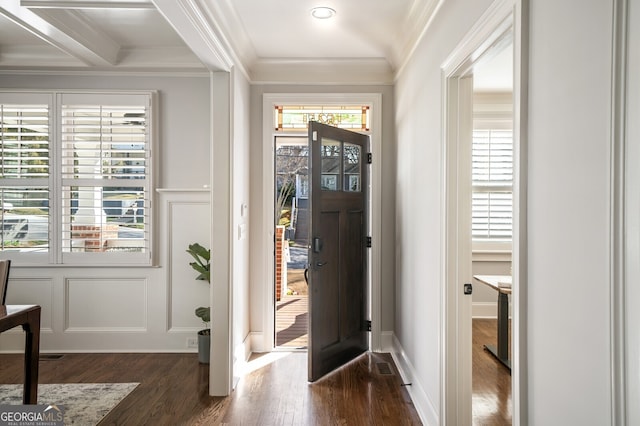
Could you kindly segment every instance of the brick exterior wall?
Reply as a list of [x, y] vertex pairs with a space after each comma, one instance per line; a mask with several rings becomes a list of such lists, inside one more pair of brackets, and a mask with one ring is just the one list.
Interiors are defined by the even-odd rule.
[[282, 295], [283, 287], [283, 274], [286, 273], [285, 267], [284, 248], [284, 226], [276, 226], [275, 241], [275, 290], [276, 300], [280, 301]]
[[103, 225], [72, 225], [71, 229], [72, 233], [72, 240], [84, 240], [84, 251], [95, 252], [105, 251], [106, 240], [118, 238], [118, 224], [105, 224]]

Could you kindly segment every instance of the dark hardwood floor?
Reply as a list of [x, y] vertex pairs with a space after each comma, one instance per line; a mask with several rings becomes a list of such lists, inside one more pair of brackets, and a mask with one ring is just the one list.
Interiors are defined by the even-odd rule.
[[[306, 352], [275, 352], [267, 355], [255, 356], [248, 366], [255, 369], [242, 378], [232, 395], [226, 398], [210, 397], [207, 392], [208, 366], [198, 364], [196, 354], [65, 354], [57, 360], [41, 360], [39, 383], [52, 383], [140, 382], [139, 386], [101, 421], [100, 425], [313, 425], [345, 424], [350, 425], [405, 425], [422, 424], [388, 354], [366, 354], [348, 365], [312, 384], [306, 381]], [[22, 355], [0, 355], [0, 383], [22, 383]], [[389, 367], [391, 374], [383, 374], [385, 366]]]
[[[239, 384], [223, 420], [223, 424], [240, 425], [421, 425], [420, 420], [389, 354], [367, 353], [314, 383], [308, 383], [306, 379], [307, 354], [302, 352], [290, 352], [259, 370], [246, 376]], [[253, 361], [260, 362], [261, 357], [257, 356]], [[278, 356], [274, 353], [268, 356]]]
[[[120, 382], [140, 382], [139, 386], [100, 422], [100, 425], [202, 425], [217, 424], [227, 406], [229, 398], [217, 398], [208, 396], [208, 366], [197, 363], [197, 354], [64, 354], [61, 359], [40, 360], [39, 383], [97, 383]], [[0, 355], [0, 383], [22, 383], [22, 355]]]
[[472, 364], [473, 371], [472, 384], [472, 402], [473, 424], [479, 426], [504, 426], [512, 424], [512, 408], [511, 375], [508, 369], [483, 348], [485, 344], [495, 344], [497, 333], [497, 319], [473, 319]]
[[[312, 384], [306, 381], [306, 352], [274, 352], [270, 354], [254, 355], [248, 366], [253, 370], [242, 378], [232, 396], [225, 398], [208, 396], [208, 366], [197, 363], [197, 354], [64, 354], [60, 359], [41, 359], [39, 383], [140, 382], [139, 386], [102, 420], [101, 425], [282, 425], [421, 425], [415, 409], [388, 354], [366, 354], [348, 365]], [[473, 406], [474, 426], [510, 425], [512, 412], [511, 391], [511, 377], [507, 369], [483, 349], [483, 344], [495, 342], [496, 320], [473, 320]], [[0, 383], [22, 383], [22, 354], [2, 354], [0, 358]], [[384, 367], [389, 367], [391, 374], [386, 371]]]

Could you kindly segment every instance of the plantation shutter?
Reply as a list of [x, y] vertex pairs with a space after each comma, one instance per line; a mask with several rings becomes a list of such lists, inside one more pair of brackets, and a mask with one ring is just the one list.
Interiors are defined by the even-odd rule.
[[49, 156], [50, 138], [50, 105], [48, 97], [35, 94], [0, 93], [0, 100], [0, 251], [31, 252], [47, 253], [49, 248], [50, 223], [49, 212], [50, 160]]
[[149, 227], [150, 221], [150, 132], [149, 119], [150, 95], [104, 94], [62, 94], [61, 99], [61, 146], [62, 250], [67, 253], [124, 252], [148, 253], [150, 249]]
[[512, 130], [490, 129], [477, 129], [473, 132], [472, 155], [472, 183], [473, 187], [472, 200], [472, 236], [474, 240], [495, 241], [509, 241], [512, 237], [513, 215], [513, 202], [512, 198], [513, 184], [513, 139]]

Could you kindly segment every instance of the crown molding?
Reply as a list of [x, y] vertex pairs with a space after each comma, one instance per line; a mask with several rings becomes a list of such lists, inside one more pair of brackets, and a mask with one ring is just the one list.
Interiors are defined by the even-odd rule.
[[234, 64], [249, 80], [249, 70], [258, 59], [253, 45], [242, 22], [230, 0], [221, 0], [212, 2], [204, 2], [200, 5], [202, 12], [207, 18], [210, 28], [217, 28], [216, 34], [223, 44]]
[[46, 67], [79, 67], [77, 68], [87, 67], [87, 64], [71, 56], [65, 55], [61, 55], [59, 49], [49, 45], [24, 45], [18, 46], [8, 45], [4, 45], [0, 51], [0, 68], [9, 67], [37, 67], [41, 66]]
[[393, 84], [394, 76], [393, 69], [387, 60], [382, 58], [346, 59], [292, 59], [282, 58], [280, 59], [258, 60], [253, 66], [250, 73], [250, 81], [254, 84], [320, 84], [379, 85]]
[[81, 76], [94, 77], [98, 76], [103, 77], [155, 77], [178, 78], [209, 78], [211, 73], [203, 68], [201, 71], [195, 70], [190, 71], [181, 69], [124, 69], [119, 68], [110, 70], [97, 68], [86, 68], [82, 69], [39, 67], [41, 68], [27, 68], [15, 66], [17, 67], [6, 67], [0, 68], [0, 75], [18, 75], [22, 76], [26, 75], [39, 76]]
[[230, 52], [224, 36], [220, 31], [218, 26], [211, 22], [209, 16], [201, 3], [196, 0], [152, 0], [157, 9], [204, 65], [211, 71], [229, 71], [236, 64]]
[[150, 0], [21, 0], [21, 5], [28, 8], [33, 9], [41, 8], [42, 9], [101, 9], [108, 8], [131, 9], [154, 9], [154, 7]]
[[157, 71], [176, 70], [181, 72], [206, 71], [205, 67], [187, 47], [121, 49], [118, 55], [117, 65], [91, 66], [73, 57], [60, 55], [56, 48], [49, 46], [24, 46], [14, 47], [7, 45], [0, 52], [0, 69], [20, 69], [35, 70], [39, 69], [60, 70], [83, 70], [116, 71], [139, 70]]
[[445, 0], [423, 0], [415, 3], [407, 18], [406, 26], [408, 30], [406, 38], [402, 44], [402, 48], [396, 51], [396, 56], [393, 63], [397, 65], [395, 72], [396, 77], [400, 74], [411, 58], [421, 40], [422, 40]]

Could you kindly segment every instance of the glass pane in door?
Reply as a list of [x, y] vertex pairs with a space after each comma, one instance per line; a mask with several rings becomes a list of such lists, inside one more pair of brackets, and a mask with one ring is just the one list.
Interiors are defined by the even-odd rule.
[[327, 138], [323, 138], [321, 148], [321, 161], [322, 165], [321, 172], [321, 189], [328, 191], [338, 191], [341, 187], [341, 161], [342, 155], [341, 142]]
[[361, 172], [362, 154], [361, 147], [353, 144], [345, 143], [344, 146], [344, 157], [343, 161], [344, 179], [343, 177], [344, 185], [344, 192], [361, 192]]

